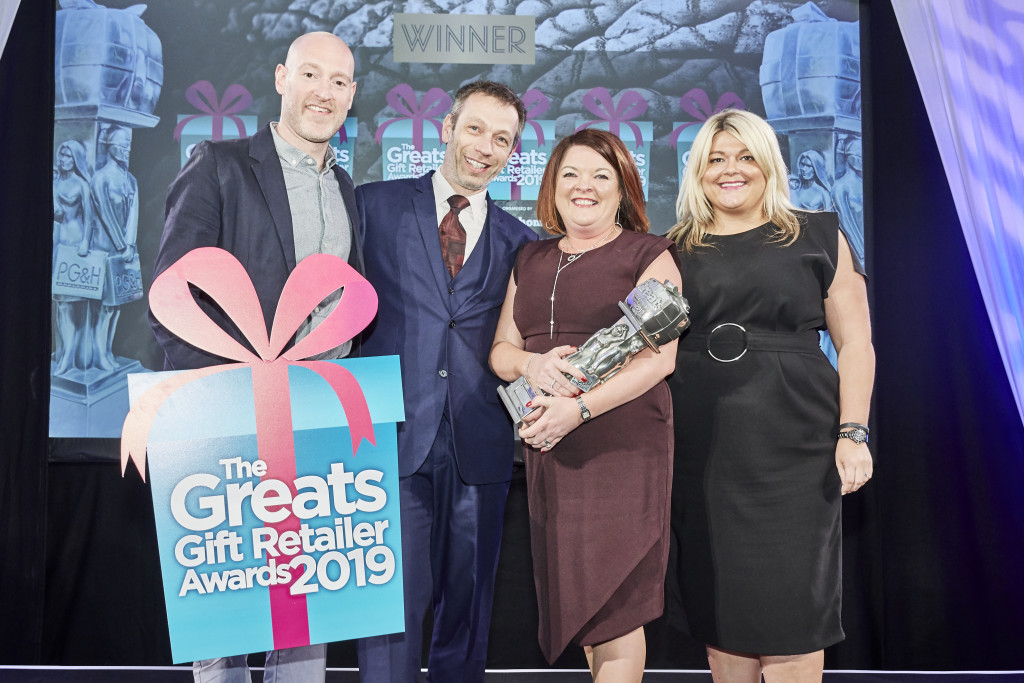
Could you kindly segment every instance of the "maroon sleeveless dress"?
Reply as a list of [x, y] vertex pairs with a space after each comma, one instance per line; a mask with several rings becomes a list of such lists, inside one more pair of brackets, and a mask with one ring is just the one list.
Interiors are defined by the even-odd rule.
[[[524, 445], [527, 479], [532, 550], [540, 619], [538, 639], [545, 657], [552, 663], [571, 641], [581, 645], [595, 645], [622, 636], [660, 616], [664, 607], [664, 581], [668, 556], [673, 443], [671, 396], [664, 380], [643, 395], [579, 426], [546, 454]], [[648, 266], [666, 249], [677, 259], [674, 243], [662, 237], [625, 231], [612, 241], [582, 255], [559, 273], [554, 304], [554, 335], [549, 337], [552, 289], [559, 260], [558, 238], [529, 243], [521, 249], [513, 272], [517, 286], [513, 317], [528, 351], [542, 353], [558, 345], [580, 345], [599, 329], [610, 326], [622, 316], [617, 302], [624, 301]]]

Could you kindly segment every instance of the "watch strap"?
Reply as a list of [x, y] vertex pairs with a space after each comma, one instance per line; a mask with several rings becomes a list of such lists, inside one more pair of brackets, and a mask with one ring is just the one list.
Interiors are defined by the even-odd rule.
[[581, 418], [584, 423], [591, 419], [591, 414], [589, 410], [580, 396], [577, 396], [576, 399], [580, 412]]
[[855, 428], [844, 431], [837, 432], [837, 439], [847, 438], [857, 444], [867, 443], [869, 434], [867, 430], [856, 426]]

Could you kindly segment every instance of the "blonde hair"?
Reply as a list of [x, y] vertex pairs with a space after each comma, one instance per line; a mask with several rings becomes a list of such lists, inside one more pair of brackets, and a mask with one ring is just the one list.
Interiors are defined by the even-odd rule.
[[692, 145], [687, 166], [683, 175], [676, 204], [677, 223], [668, 231], [667, 236], [677, 242], [682, 251], [693, 252], [697, 247], [706, 246], [705, 238], [715, 221], [714, 210], [703, 189], [701, 180], [708, 167], [713, 138], [721, 131], [736, 137], [749, 151], [765, 176], [766, 184], [762, 205], [762, 213], [767, 220], [774, 224], [775, 230], [772, 240], [792, 244], [799, 236], [800, 224], [795, 207], [790, 200], [787, 168], [780, 149], [776, 133], [767, 122], [755, 114], [743, 110], [727, 109], [712, 116], [703, 124]]

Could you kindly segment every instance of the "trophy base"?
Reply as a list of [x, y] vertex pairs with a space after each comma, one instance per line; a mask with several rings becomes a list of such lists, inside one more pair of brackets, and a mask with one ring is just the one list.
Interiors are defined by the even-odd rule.
[[603, 381], [597, 376], [589, 373], [584, 370], [582, 371], [586, 378], [585, 380], [580, 380], [572, 376], [566, 375], [567, 378], [572, 385], [578, 388], [583, 392], [587, 392], [599, 385]]
[[533, 412], [534, 408], [529, 408], [525, 405], [536, 396], [526, 377], [521, 377], [505, 387], [499, 385], [497, 389], [499, 396], [515, 424], [519, 425], [523, 422], [523, 418]]

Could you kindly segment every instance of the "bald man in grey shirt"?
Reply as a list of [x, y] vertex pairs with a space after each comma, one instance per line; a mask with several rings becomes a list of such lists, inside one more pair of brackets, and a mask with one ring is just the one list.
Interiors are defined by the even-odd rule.
[[[344, 257], [359, 273], [363, 271], [353, 181], [338, 164], [328, 142], [344, 123], [356, 89], [353, 55], [344, 42], [329, 33], [311, 33], [294, 40], [284, 64], [276, 66], [275, 86], [282, 99], [280, 122], [268, 125], [248, 139], [199, 143], [168, 191], [164, 231], [156, 263], [154, 278], [196, 247], [217, 246], [230, 252], [241, 262], [252, 279], [269, 331], [285, 281], [300, 260], [318, 252]], [[322, 683], [325, 678], [325, 644], [269, 651], [264, 677], [265, 683]], [[189, 345], [174, 337], [151, 316], [155, 333], [165, 352], [165, 369], [192, 369], [222, 363], [223, 359]], [[196, 683], [248, 683], [250, 679], [246, 654], [194, 662], [193, 671]], [[337, 306], [340, 294], [333, 295], [318, 306], [296, 333], [300, 340]], [[200, 294], [196, 299], [209, 317], [241, 342], [241, 335], [224, 314]], [[316, 357], [330, 360], [346, 356], [352, 345], [348, 342]]]

